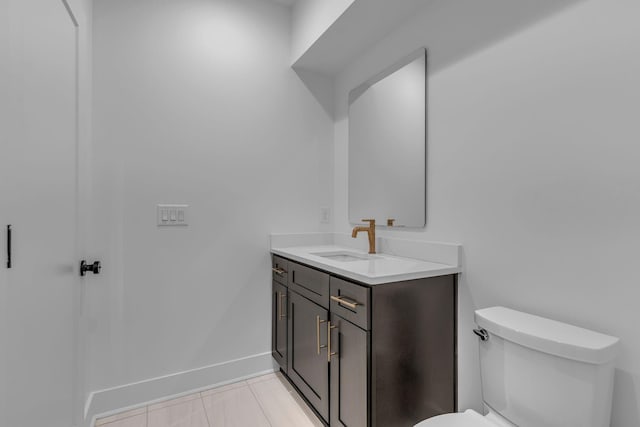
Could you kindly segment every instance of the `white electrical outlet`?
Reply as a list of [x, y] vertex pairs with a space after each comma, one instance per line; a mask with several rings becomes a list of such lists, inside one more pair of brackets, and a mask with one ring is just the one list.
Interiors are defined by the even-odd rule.
[[320, 210], [320, 222], [326, 224], [330, 223], [331, 209], [327, 207], [322, 207]]
[[180, 204], [157, 204], [157, 226], [188, 226], [188, 205]]

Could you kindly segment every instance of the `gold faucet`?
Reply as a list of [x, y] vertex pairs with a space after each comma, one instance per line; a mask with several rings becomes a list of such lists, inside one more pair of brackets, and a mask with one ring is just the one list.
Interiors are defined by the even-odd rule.
[[359, 232], [367, 232], [368, 236], [369, 244], [369, 254], [376, 254], [375, 241], [375, 219], [363, 219], [364, 222], [369, 222], [369, 226], [357, 226], [353, 228], [352, 234], [352, 238], [356, 238]]

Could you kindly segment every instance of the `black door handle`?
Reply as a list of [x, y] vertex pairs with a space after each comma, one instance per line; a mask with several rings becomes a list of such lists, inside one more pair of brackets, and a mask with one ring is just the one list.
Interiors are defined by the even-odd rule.
[[85, 276], [87, 272], [91, 272], [95, 274], [99, 274], [102, 267], [100, 261], [96, 261], [92, 264], [88, 264], [85, 260], [82, 260], [80, 264], [80, 274], [81, 276]]
[[12, 237], [12, 232], [11, 225], [7, 225], [7, 262], [6, 264], [8, 269], [12, 268], [12, 255], [11, 257], [12, 243], [11, 239]]

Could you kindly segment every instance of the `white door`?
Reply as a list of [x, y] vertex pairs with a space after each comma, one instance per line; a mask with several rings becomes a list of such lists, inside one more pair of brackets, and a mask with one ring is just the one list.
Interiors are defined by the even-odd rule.
[[[71, 427], [78, 410], [75, 389], [76, 382], [77, 327], [79, 308], [79, 285], [77, 243], [77, 198], [78, 186], [77, 159], [77, 27], [62, 0], [0, 0], [0, 329], [0, 427]], [[12, 267], [7, 269], [6, 224], [12, 224]]]

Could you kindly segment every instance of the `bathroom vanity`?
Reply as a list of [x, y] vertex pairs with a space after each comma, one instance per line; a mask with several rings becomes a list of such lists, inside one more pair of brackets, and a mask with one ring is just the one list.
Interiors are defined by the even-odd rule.
[[[457, 406], [456, 349], [456, 289], [460, 246], [375, 237], [376, 221], [387, 228], [424, 227], [426, 222], [427, 50], [422, 48], [376, 74], [349, 92], [348, 118], [349, 128], [349, 218], [351, 223], [368, 222], [368, 226], [356, 225], [349, 236], [329, 233], [271, 236], [272, 270], [272, 354], [283, 372], [322, 419], [332, 427], [410, 427], [427, 418], [455, 411]], [[364, 240], [358, 238], [359, 232], [368, 236], [368, 251], [364, 247]]]
[[364, 252], [333, 245], [276, 248], [272, 246], [272, 354], [283, 372], [322, 419], [330, 426], [361, 427], [412, 426], [423, 419], [456, 410], [456, 281], [458, 266], [383, 255], [368, 255]]

